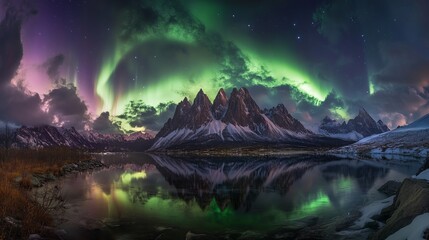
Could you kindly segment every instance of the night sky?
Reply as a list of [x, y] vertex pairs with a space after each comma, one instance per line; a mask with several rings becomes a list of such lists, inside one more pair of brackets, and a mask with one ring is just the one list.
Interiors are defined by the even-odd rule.
[[192, 99], [201, 87], [212, 100], [221, 86], [228, 92], [235, 87], [247, 87], [260, 107], [271, 107], [281, 103], [310, 129], [317, 127], [324, 116], [346, 119], [356, 116], [358, 108], [363, 107], [377, 120], [381, 119], [391, 128], [409, 123], [429, 112], [429, 0], [379, 0], [298, 1], [158, 0], [108, 1], [86, 0], [53, 0], [11, 1], [0, 0], [0, 121], [23, 125], [52, 124], [80, 129], [93, 128], [102, 132], [117, 132], [119, 124], [123, 130], [143, 130], [158, 131], [175, 110], [175, 104], [185, 97]]

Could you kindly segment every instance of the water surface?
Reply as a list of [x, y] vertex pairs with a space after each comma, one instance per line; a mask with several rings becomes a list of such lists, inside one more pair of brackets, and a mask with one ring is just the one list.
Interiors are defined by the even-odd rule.
[[[203, 234], [207, 237], [237, 239], [246, 235], [249, 239], [270, 236], [279, 229], [295, 225], [303, 220], [312, 222], [319, 225], [336, 221], [370, 202], [386, 197], [376, 190], [388, 180], [401, 180], [415, 173], [421, 163], [417, 161], [403, 163], [399, 160], [349, 160], [328, 156], [298, 155], [299, 156], [253, 158], [249, 157], [213, 158], [178, 158], [141, 154], [118, 154], [100, 156], [109, 168], [67, 177], [61, 183], [66, 200], [71, 206], [64, 215], [68, 220], [63, 227], [75, 232], [77, 238], [122, 239], [184, 239], [188, 232]], [[71, 227], [76, 225], [84, 226], [88, 229], [96, 229], [88, 236]], [[103, 231], [98, 231], [101, 226]]]

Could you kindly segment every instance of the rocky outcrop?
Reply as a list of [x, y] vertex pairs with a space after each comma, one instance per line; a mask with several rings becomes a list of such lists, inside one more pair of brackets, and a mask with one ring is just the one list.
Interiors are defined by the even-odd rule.
[[381, 217], [387, 218], [386, 225], [372, 236], [372, 239], [385, 239], [397, 231], [411, 223], [415, 217], [424, 213], [429, 212], [429, 182], [425, 180], [411, 179], [405, 179], [402, 184], [396, 197], [392, 205], [382, 210]]
[[397, 181], [391, 180], [381, 186], [378, 190], [380, 192], [385, 194], [390, 197], [391, 196], [396, 195], [400, 188], [401, 184], [402, 183]]

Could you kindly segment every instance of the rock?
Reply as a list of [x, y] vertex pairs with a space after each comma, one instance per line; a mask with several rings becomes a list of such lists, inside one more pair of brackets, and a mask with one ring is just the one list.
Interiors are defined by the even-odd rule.
[[379, 229], [379, 223], [376, 221], [370, 221], [372, 222], [367, 222], [364, 227], [365, 228], [369, 228], [375, 230]]
[[316, 225], [319, 219], [317, 218], [319, 217], [307, 217], [309, 218], [305, 218], [297, 220], [290, 224], [289, 224], [282, 229], [286, 229], [288, 231], [298, 231], [303, 229], [307, 227], [310, 227]]
[[42, 240], [43, 239], [40, 235], [36, 234], [30, 234], [28, 238], [28, 240]]
[[206, 235], [204, 234], [199, 234], [193, 233], [190, 231], [189, 230], [186, 234], [186, 238], [184, 239], [189, 240], [200, 239]]
[[386, 225], [377, 232], [371, 239], [385, 239], [389, 236], [412, 222], [415, 217], [429, 211], [429, 182], [424, 180], [412, 179], [405, 179], [402, 184], [394, 201], [392, 205], [382, 210], [381, 215], [392, 215], [386, 220]]
[[31, 186], [34, 187], [40, 187], [42, 186], [42, 182], [38, 177], [32, 176], [31, 179]]
[[14, 179], [15, 183], [19, 185], [20, 184], [21, 184], [23, 178], [21, 177], [23, 176], [19, 176]]
[[342, 231], [352, 226], [355, 222], [362, 214], [360, 211], [353, 211], [346, 216], [347, 217], [342, 218], [335, 222], [335, 231], [340, 232], [338, 231]]
[[265, 235], [252, 231], [247, 231], [243, 232], [241, 236], [237, 239], [240, 240], [249, 240], [262, 239], [266, 236]]
[[51, 181], [55, 181], [57, 179], [53, 173], [51, 172], [46, 174], [45, 175], [46, 180]]
[[395, 181], [391, 180], [387, 182], [378, 189], [378, 191], [387, 195], [387, 196], [391, 196], [395, 195], [398, 191], [401, 185], [401, 183], [397, 181]]
[[13, 227], [17, 227], [15, 228], [21, 227], [21, 221], [20, 221], [8, 216], [7, 215], [4, 219], [5, 222]]
[[65, 239], [65, 238], [67, 234], [67, 232], [63, 229], [56, 229], [55, 231], [54, 229], [54, 234], [60, 239]]

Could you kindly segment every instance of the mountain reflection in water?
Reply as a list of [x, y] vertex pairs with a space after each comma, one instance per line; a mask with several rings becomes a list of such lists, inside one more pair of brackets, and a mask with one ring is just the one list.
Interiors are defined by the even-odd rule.
[[343, 160], [330, 156], [299, 156], [264, 158], [219, 158], [215, 159], [175, 158], [164, 156], [131, 154], [104, 157], [104, 161], [111, 167], [91, 173], [86, 173], [65, 179], [62, 183], [66, 199], [72, 203], [73, 208], [68, 211], [69, 219], [95, 219], [106, 222], [117, 221], [130, 221], [140, 227], [126, 231], [145, 231], [141, 226], [154, 229], [160, 227], [177, 228], [206, 233], [226, 231], [244, 231], [248, 230], [266, 232], [291, 224], [297, 220], [308, 217], [318, 217], [319, 221], [326, 222], [357, 209], [365, 202], [383, 197], [375, 189], [390, 179], [400, 180], [414, 173], [418, 167], [388, 166], [382, 161]]

